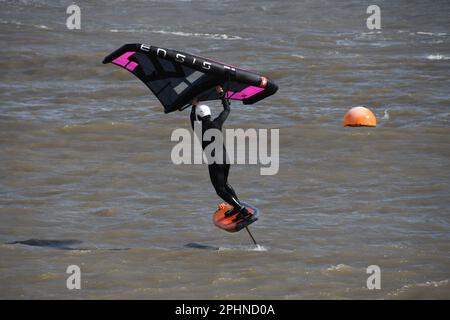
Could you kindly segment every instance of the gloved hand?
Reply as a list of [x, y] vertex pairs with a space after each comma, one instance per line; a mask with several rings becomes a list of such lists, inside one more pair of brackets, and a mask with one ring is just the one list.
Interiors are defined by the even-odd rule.
[[220, 98], [222, 98], [224, 96], [224, 92], [223, 88], [219, 85], [217, 87], [216, 85], [216, 90], [218, 93]]

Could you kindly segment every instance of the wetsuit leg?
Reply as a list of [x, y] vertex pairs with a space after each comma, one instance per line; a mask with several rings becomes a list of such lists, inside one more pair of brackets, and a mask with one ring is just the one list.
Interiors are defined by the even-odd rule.
[[227, 183], [226, 183], [228, 175], [229, 168], [229, 164], [217, 164], [215, 163], [208, 166], [211, 181], [216, 191], [217, 195], [223, 199], [226, 202], [234, 207], [240, 208], [242, 206], [237, 198], [234, 197], [232, 192], [229, 192], [226, 187]]
[[230, 193], [236, 200], [240, 202], [240, 201], [231, 185], [227, 183], [225, 186], [226, 191]]
[[231, 185], [228, 182], [228, 177], [230, 168], [230, 164], [226, 163], [225, 166], [225, 173], [224, 171], [225, 179], [225, 187], [226, 191], [230, 193], [239, 203], [240, 201]]

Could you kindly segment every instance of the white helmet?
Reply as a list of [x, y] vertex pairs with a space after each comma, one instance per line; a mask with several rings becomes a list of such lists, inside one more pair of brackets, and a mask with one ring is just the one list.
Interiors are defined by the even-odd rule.
[[211, 113], [210, 108], [206, 105], [199, 105], [201, 106], [197, 106], [196, 111], [197, 117], [198, 117], [202, 118], [206, 116], [211, 115]]

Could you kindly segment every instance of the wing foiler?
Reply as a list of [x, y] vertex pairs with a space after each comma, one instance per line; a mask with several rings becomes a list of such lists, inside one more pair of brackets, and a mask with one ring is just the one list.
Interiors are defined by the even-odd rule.
[[113, 63], [131, 72], [143, 82], [154, 94], [164, 107], [164, 112], [168, 113], [186, 108], [195, 96], [200, 101], [215, 100], [220, 98], [215, 88], [218, 85], [223, 85], [226, 97], [232, 100], [240, 100], [244, 105], [253, 104], [272, 95], [278, 90], [278, 86], [267, 77], [227, 64], [184, 52], [143, 44], [126, 44], [103, 59], [103, 63]]

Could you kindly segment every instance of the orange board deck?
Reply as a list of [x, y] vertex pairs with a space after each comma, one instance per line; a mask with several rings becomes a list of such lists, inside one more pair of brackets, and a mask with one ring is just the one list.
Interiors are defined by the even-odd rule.
[[259, 214], [259, 209], [248, 204], [244, 203], [243, 204], [252, 215], [249, 218], [235, 222], [231, 221], [237, 216], [235, 215], [226, 218], [225, 213], [234, 208], [230, 205], [225, 203], [220, 203], [216, 211], [213, 215], [213, 221], [216, 226], [228, 232], [237, 232], [258, 220]]

